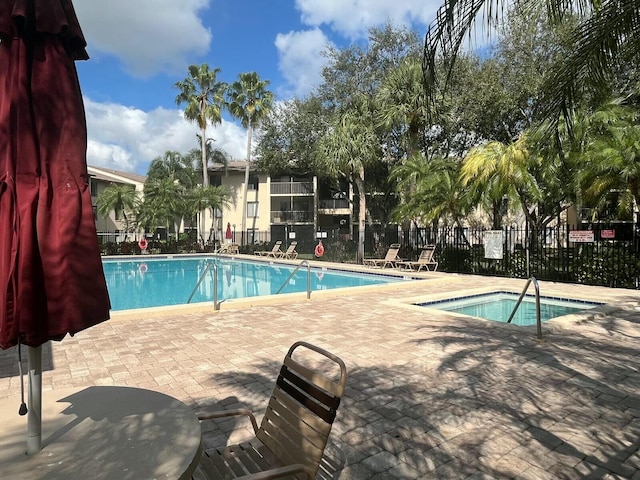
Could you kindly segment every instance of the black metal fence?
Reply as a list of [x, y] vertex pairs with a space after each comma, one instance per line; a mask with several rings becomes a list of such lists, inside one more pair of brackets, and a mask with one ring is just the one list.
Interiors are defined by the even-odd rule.
[[[613, 225], [572, 226], [560, 225], [539, 231], [523, 228], [508, 227], [497, 231], [467, 228], [419, 228], [403, 229], [394, 224], [385, 228], [367, 226], [365, 230], [365, 258], [383, 258], [389, 246], [395, 242], [401, 245], [400, 256], [405, 259], [417, 260], [423, 245], [436, 244], [435, 257], [439, 263], [438, 271], [522, 278], [533, 276], [540, 280], [640, 289], [640, 234], [633, 224], [621, 223]], [[251, 230], [246, 232], [234, 231], [232, 241], [239, 244], [241, 253], [250, 253], [270, 247], [276, 240], [281, 240], [284, 247], [295, 240], [300, 258], [312, 258], [319, 234], [326, 250], [322, 260], [341, 262], [356, 262], [358, 232], [356, 228], [352, 233], [339, 229], [317, 233], [312, 225], [273, 225], [270, 231]], [[152, 242], [152, 247], [168, 251], [200, 251], [204, 248], [196, 241], [188, 242], [182, 241], [172, 243]], [[124, 243], [114, 243], [113, 254], [124, 253]], [[136, 242], [128, 242], [131, 250], [135, 251]]]
[[629, 223], [611, 225], [572, 226], [562, 225], [546, 228], [540, 231], [509, 227], [496, 231], [466, 228], [425, 228], [406, 230], [389, 228], [384, 231], [372, 231], [367, 233], [366, 247], [378, 253], [392, 243], [401, 243], [400, 257], [416, 258], [421, 247], [427, 244], [436, 244], [435, 254], [441, 271], [522, 278], [534, 277], [543, 280], [636, 289], [640, 288], [640, 237], [634, 225]]

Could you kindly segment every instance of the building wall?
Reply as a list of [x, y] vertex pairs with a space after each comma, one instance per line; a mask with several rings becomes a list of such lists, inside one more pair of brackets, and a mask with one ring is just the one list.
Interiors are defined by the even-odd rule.
[[[242, 215], [244, 204], [243, 191], [244, 193], [244, 171], [236, 170], [230, 170], [225, 173], [219, 173], [221, 184], [230, 188], [232, 195], [232, 201], [230, 206], [222, 210], [222, 218], [218, 220], [219, 235], [223, 238], [228, 224], [231, 224], [233, 230], [239, 233], [242, 227]], [[267, 231], [270, 227], [270, 196], [269, 177], [265, 174], [256, 175], [252, 174], [251, 179], [258, 176], [258, 186], [257, 190], [249, 188], [247, 192], [247, 202], [258, 202], [258, 215], [255, 217], [247, 217], [247, 221], [246, 228], [261, 231]]]

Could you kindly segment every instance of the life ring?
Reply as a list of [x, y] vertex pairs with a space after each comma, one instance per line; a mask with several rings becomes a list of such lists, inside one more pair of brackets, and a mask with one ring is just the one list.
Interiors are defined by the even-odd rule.
[[148, 246], [148, 242], [146, 238], [144, 237], [143, 237], [139, 240], [138, 244], [141, 250], [146, 250]]
[[318, 257], [322, 257], [324, 253], [325, 250], [323, 245], [322, 242], [320, 242], [316, 245], [315, 250], [315, 256]]
[[138, 269], [141, 274], [145, 274], [148, 270], [148, 267], [146, 263], [141, 263], [138, 268]]

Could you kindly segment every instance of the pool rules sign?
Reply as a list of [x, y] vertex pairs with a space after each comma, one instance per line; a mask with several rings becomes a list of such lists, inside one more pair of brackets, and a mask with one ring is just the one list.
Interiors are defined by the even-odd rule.
[[484, 239], [485, 259], [503, 259], [503, 230], [494, 230], [492, 231], [484, 231]]

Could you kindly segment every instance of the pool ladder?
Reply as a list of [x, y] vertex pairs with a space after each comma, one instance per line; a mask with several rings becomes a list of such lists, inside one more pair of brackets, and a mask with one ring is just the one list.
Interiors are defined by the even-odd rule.
[[283, 283], [276, 293], [277, 294], [281, 293], [281, 292], [299, 269], [303, 266], [307, 266], [307, 300], [309, 300], [311, 296], [311, 278], [310, 265], [307, 260], [303, 260], [291, 273]]
[[218, 278], [218, 265], [215, 264], [215, 262], [208, 263], [198, 281], [188, 299], [186, 303], [190, 303], [192, 299], [203, 280], [207, 273], [211, 270], [213, 270], [213, 282], [214, 310], [216, 311], [220, 310], [220, 304], [223, 302], [218, 302], [218, 292], [217, 288]]
[[528, 279], [522, 292], [507, 322], [510, 324], [525, 295], [531, 283], [533, 283], [535, 288], [536, 310], [536, 315], [537, 339], [540, 340], [542, 339], [542, 329], [541, 325], [540, 304], [540, 296], [538, 280], [533, 276]]

